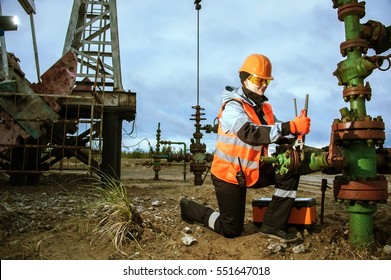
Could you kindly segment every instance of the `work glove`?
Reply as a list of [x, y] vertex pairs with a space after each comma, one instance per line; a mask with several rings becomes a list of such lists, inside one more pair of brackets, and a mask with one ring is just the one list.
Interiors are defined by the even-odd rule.
[[308, 134], [310, 130], [310, 118], [302, 116], [296, 116], [294, 120], [290, 121], [290, 128], [291, 134], [300, 135]]

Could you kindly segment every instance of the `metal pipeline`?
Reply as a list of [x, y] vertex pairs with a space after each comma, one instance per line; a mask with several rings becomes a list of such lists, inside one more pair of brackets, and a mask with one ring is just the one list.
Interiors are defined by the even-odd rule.
[[[183, 169], [184, 181], [186, 181], [186, 165], [187, 167], [186, 160], [186, 143], [182, 142], [166, 141], [161, 141], [159, 142], [163, 145], [173, 145], [171, 144], [183, 145]], [[170, 158], [170, 157], [171, 156], [167, 157]]]
[[160, 154], [160, 135], [161, 137], [160, 123], [158, 123], [158, 126], [156, 134], [156, 147], [155, 152], [153, 155], [153, 169], [155, 173], [154, 180], [159, 180], [159, 172], [161, 169], [161, 160], [162, 156]]
[[174, 144], [183, 145], [183, 152], [181, 157], [176, 157], [176, 160], [179, 161], [183, 160], [184, 164], [183, 165], [184, 171], [183, 169], [184, 181], [186, 180], [186, 179], [187, 157], [186, 155], [187, 147], [186, 143], [182, 142], [168, 141], [161, 140], [161, 134], [160, 123], [158, 123], [158, 126], [156, 134], [156, 149], [152, 156], [154, 161], [153, 162], [153, 169], [155, 173], [154, 180], [159, 180], [159, 173], [161, 169], [161, 159], [165, 159], [169, 161], [174, 159], [174, 156], [171, 154], [161, 154], [160, 151], [160, 145], [170, 145]]
[[[372, 92], [369, 83], [364, 81], [375, 69], [379, 69], [385, 57], [369, 57], [365, 56], [369, 48], [377, 48], [377, 51], [388, 49], [384, 42], [390, 42], [389, 38], [385, 40], [381, 38], [380, 48], [376, 42], [370, 29], [374, 26], [370, 24], [361, 25], [359, 20], [365, 16], [365, 2], [359, 2], [355, 0], [333, 0], [333, 8], [338, 9], [338, 19], [344, 23], [346, 40], [340, 44], [340, 51], [345, 60], [338, 63], [337, 68], [333, 74], [337, 77], [339, 86], [344, 86], [343, 93], [343, 100], [350, 103], [350, 109], [344, 107], [340, 110], [341, 118], [334, 121], [332, 125], [332, 135], [330, 143], [331, 148], [339, 147], [342, 151], [343, 158], [342, 175], [335, 177], [333, 191], [335, 199], [346, 202], [350, 220], [349, 240], [353, 245], [364, 246], [373, 242], [373, 215], [377, 209], [377, 203], [383, 203], [388, 199], [387, 182], [384, 176], [377, 176], [377, 161], [376, 146], [381, 147], [385, 140], [385, 126], [381, 117], [372, 118], [367, 114], [365, 103], [371, 100]], [[329, 163], [332, 158], [330, 154]]]
[[192, 107], [196, 110], [196, 113], [192, 115], [194, 117], [189, 119], [195, 121], [194, 127], [195, 125], [195, 131], [191, 140], [190, 151], [192, 154], [192, 161], [190, 165], [190, 171], [194, 173], [194, 185], [202, 185], [203, 181], [202, 174], [207, 170], [206, 163], [206, 145], [200, 142], [203, 135], [201, 132], [201, 121], [206, 119], [202, 117], [205, 114], [200, 111], [205, 110], [198, 105]]
[[[333, 185], [333, 192], [335, 199], [347, 202], [350, 219], [350, 226], [349, 241], [355, 245], [367, 245], [373, 241], [373, 223], [372, 218], [376, 210], [377, 203], [383, 203], [388, 199], [387, 182], [384, 177], [377, 175], [378, 171], [391, 171], [390, 152], [382, 147], [385, 141], [384, 122], [380, 116], [373, 118], [367, 114], [365, 102], [371, 100], [372, 92], [369, 83], [363, 81], [376, 69], [384, 71], [391, 67], [390, 56], [366, 56], [368, 49], [373, 48], [378, 54], [391, 48], [391, 28], [371, 20], [364, 25], [360, 24], [360, 19], [365, 16], [365, 2], [359, 2], [355, 0], [332, 0], [334, 8], [338, 8], [338, 19], [344, 23], [346, 39], [340, 46], [341, 55], [347, 59], [338, 63], [337, 68], [334, 72], [340, 86], [344, 86], [343, 93], [343, 100], [350, 103], [350, 109], [344, 108], [340, 109], [341, 119], [334, 120], [331, 129], [330, 143], [327, 149], [320, 149], [304, 146], [304, 157], [300, 158], [297, 151], [288, 145], [281, 145], [281, 149], [269, 157], [262, 157], [262, 161], [271, 163], [277, 167], [276, 173], [286, 173], [299, 171], [301, 175], [319, 171], [330, 174], [343, 174], [335, 177]], [[204, 120], [202, 110], [197, 101], [196, 112], [191, 119], [196, 121], [194, 137], [191, 141], [190, 149], [192, 156], [191, 170], [195, 175], [195, 186], [203, 183], [201, 176], [206, 169], [205, 162], [205, 145], [200, 142], [202, 137], [200, 120]], [[207, 133], [217, 128], [213, 125], [205, 127]], [[328, 184], [322, 183], [322, 196]], [[388, 67], [381, 68], [384, 60], [388, 61]]]

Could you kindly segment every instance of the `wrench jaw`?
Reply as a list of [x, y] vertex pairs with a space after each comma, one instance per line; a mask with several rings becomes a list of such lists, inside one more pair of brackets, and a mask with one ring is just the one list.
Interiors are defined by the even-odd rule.
[[295, 150], [300, 151], [303, 149], [304, 143], [302, 137], [302, 135], [299, 135], [294, 144], [293, 147]]
[[300, 154], [300, 160], [304, 160], [305, 155], [304, 154], [304, 146], [303, 135], [299, 135], [295, 142], [293, 146], [293, 149]]
[[[300, 154], [300, 159], [301, 161], [304, 160], [305, 156], [304, 151], [304, 141], [305, 135], [302, 134], [298, 135], [296, 140], [292, 148]], [[301, 110], [300, 115], [302, 117], [307, 117], [308, 108], [309, 94], [306, 94], [305, 103], [304, 109]], [[296, 109], [296, 99], [294, 99], [294, 104]], [[297, 116], [297, 111], [296, 114]]]

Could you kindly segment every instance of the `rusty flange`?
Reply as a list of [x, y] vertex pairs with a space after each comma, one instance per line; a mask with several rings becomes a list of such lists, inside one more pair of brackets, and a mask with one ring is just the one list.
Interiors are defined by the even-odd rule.
[[196, 173], [198, 174], [202, 174], [207, 168], [205, 163], [201, 163], [191, 162], [190, 167], [190, 172]]
[[356, 49], [361, 49], [364, 54], [366, 54], [368, 50], [369, 46], [369, 44], [367, 40], [363, 39], [357, 39], [353, 40], [349, 40], [345, 41], [340, 44], [340, 52], [344, 58], [346, 56], [348, 51]]
[[386, 201], [388, 198], [388, 182], [383, 176], [379, 176], [379, 180], [369, 181], [352, 181], [338, 180], [334, 180], [334, 190], [333, 188], [334, 197], [338, 199], [348, 200], [369, 201]]
[[384, 133], [385, 126], [383, 121], [366, 120], [364, 121], [340, 122], [334, 122], [332, 126], [332, 130], [334, 134], [334, 141], [345, 140], [369, 140], [380, 141], [378, 140], [385, 141], [385, 131]]
[[341, 148], [337, 146], [336, 145], [334, 141], [334, 136], [333, 140], [329, 146], [328, 154], [327, 157], [327, 161], [329, 165], [330, 169], [329, 171], [333, 170], [333, 174], [337, 174], [342, 172], [345, 165], [345, 159], [342, 148]]
[[295, 174], [297, 173], [300, 166], [300, 161], [301, 163], [299, 151], [292, 149], [289, 150], [290, 154], [290, 162], [289, 169], [288, 173], [291, 174]]
[[368, 102], [371, 98], [371, 89], [369, 85], [367, 86], [360, 86], [345, 88], [343, 91], [343, 95], [344, 101], [348, 102], [351, 99], [349, 98], [361, 97], [359, 96], [365, 97], [365, 98]]
[[343, 21], [345, 17], [346, 16], [354, 14], [362, 18], [365, 16], [365, 2], [361, 2], [359, 3], [352, 3], [343, 5], [338, 7], [338, 19], [341, 21]]

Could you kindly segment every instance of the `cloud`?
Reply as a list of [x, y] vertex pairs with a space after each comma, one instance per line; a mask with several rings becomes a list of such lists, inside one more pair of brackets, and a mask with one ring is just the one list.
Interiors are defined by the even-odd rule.
[[[309, 145], [318, 146], [328, 145], [331, 125], [335, 118], [340, 118], [339, 109], [350, 106], [342, 98], [342, 88], [332, 74], [339, 62], [344, 59], [340, 54], [339, 45], [345, 40], [344, 25], [337, 18], [337, 10], [332, 8], [332, 1], [251, 0], [245, 1], [227, 0], [201, 1], [202, 8], [199, 12], [200, 25], [199, 96], [197, 96], [197, 13], [192, 1], [160, 1], [156, 0], [140, 1], [117, 0], [122, 77], [124, 89], [135, 91], [137, 95], [137, 109], [136, 124], [124, 122], [124, 128], [130, 132], [135, 125], [134, 135], [124, 137], [123, 141], [128, 145], [133, 145], [146, 138], [155, 143], [157, 124], [161, 123], [163, 137], [167, 140], [188, 142], [194, 132], [194, 121], [189, 120], [196, 111], [191, 107], [197, 105], [197, 99], [206, 119], [202, 124], [212, 124], [219, 110], [221, 93], [226, 85], [239, 86], [238, 70], [246, 56], [253, 52], [261, 52], [269, 56], [273, 63], [273, 74], [276, 78], [270, 86], [266, 94], [274, 106], [274, 111], [280, 119], [288, 121], [294, 117], [293, 101], [295, 97], [300, 110], [306, 94], [310, 94], [309, 113], [312, 120], [311, 132], [306, 139]], [[72, 0], [53, 1], [37, 0], [35, 20], [41, 69], [41, 74], [61, 57], [70, 14], [73, 4]], [[16, 14], [20, 16], [22, 24], [19, 31], [6, 33], [7, 48], [19, 57], [24, 71], [29, 79], [36, 80], [29, 20], [16, 1], [6, 1], [2, 6], [3, 14]], [[389, 106], [391, 97], [389, 93], [391, 86], [390, 71], [382, 72], [376, 69], [368, 79], [372, 88], [372, 100], [366, 103], [368, 115], [374, 117], [381, 115], [386, 123], [391, 122]], [[379, 0], [366, 3], [366, 16], [361, 20], [362, 24], [370, 19], [378, 20], [389, 27], [390, 21], [391, 0]], [[209, 151], [214, 149], [215, 135], [204, 134], [203, 140]], [[391, 133], [387, 129], [386, 144], [390, 145]], [[147, 142], [143, 140], [140, 146], [148, 148]], [[61, 11], [61, 16], [51, 11]]]

